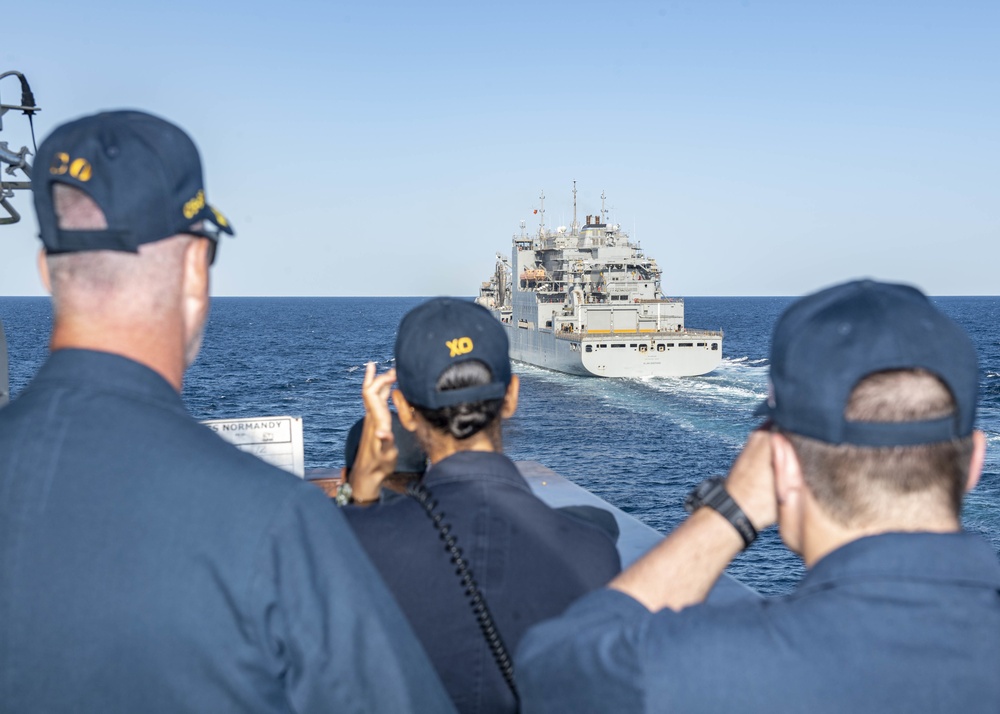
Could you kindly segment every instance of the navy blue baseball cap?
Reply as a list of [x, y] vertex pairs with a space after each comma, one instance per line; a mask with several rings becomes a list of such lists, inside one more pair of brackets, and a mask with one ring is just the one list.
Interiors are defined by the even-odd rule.
[[[978, 361], [975, 347], [965, 331], [936, 308], [923, 293], [911, 286], [860, 280], [838, 285], [797, 300], [779, 317], [772, 340], [769, 399], [755, 413], [769, 417], [780, 429], [828, 443], [875, 447], [906, 446], [942, 442], [969, 436], [973, 429], [978, 393]], [[933, 420], [898, 422], [847, 421], [844, 414], [851, 392], [862, 379], [879, 371], [920, 368], [938, 377], [950, 391], [957, 405], [953, 415]]]
[[[233, 230], [227, 219], [207, 202], [199, 154], [191, 138], [179, 127], [161, 118], [140, 111], [122, 110], [87, 116], [59, 126], [49, 135], [38, 149], [32, 178], [34, 201], [42, 242], [50, 254], [98, 250], [138, 252], [138, 246], [181, 234], [192, 234], [215, 239], [217, 235], [205, 229], [195, 229], [196, 224], [209, 224], [232, 236]], [[103, 212], [108, 228], [99, 230], [68, 230], [59, 228], [53, 202], [52, 189], [54, 183], [63, 183], [85, 192]]]
[[[427, 466], [427, 456], [421, 447], [415, 435], [404, 428], [401, 423], [397, 413], [391, 411], [393, 439], [398, 452], [395, 473], [424, 473]], [[356, 459], [360, 444], [364, 422], [364, 418], [360, 418], [349, 430], [345, 443], [345, 467], [350, 471]]]
[[[431, 409], [503, 398], [511, 379], [508, 339], [502, 325], [484, 308], [468, 300], [440, 297], [429, 300], [407, 313], [400, 325], [395, 345], [395, 355], [398, 386], [405, 398], [412, 404]], [[473, 360], [481, 361], [490, 371], [492, 378], [488, 384], [439, 392], [436, 386], [440, 376], [450, 365]]]

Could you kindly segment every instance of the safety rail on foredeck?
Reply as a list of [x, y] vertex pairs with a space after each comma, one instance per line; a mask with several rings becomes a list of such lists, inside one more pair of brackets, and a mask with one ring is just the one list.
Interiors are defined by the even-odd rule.
[[698, 339], [724, 338], [724, 332], [720, 330], [716, 331], [696, 329], [692, 328], [681, 331], [663, 331], [653, 332], [619, 331], [595, 332], [587, 331], [579, 332], [559, 331], [555, 333], [556, 338], [578, 341], [582, 339], [595, 340], [615, 338], [644, 339], [654, 339], [659, 340], [670, 339], [674, 340], [687, 338]]

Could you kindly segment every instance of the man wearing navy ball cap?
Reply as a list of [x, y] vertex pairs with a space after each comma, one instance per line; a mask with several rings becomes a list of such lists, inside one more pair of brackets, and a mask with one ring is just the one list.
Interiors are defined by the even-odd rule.
[[[573, 514], [551, 508], [534, 495], [515, 465], [502, 452], [501, 422], [515, 414], [520, 382], [511, 372], [506, 330], [487, 310], [467, 300], [436, 297], [411, 310], [401, 321], [395, 347], [396, 369], [376, 377], [370, 364], [365, 380], [366, 420], [351, 480], [366, 500], [377, 495], [377, 482], [395, 469], [393, 457], [380, 463], [372, 480], [367, 474], [373, 450], [380, 445], [371, 434], [380, 428], [391, 445], [390, 414], [386, 401], [394, 378], [399, 386], [392, 394], [402, 426], [414, 433], [431, 461], [416, 497], [382, 501], [368, 508], [343, 509], [361, 542], [401, 604], [461, 714], [512, 714], [517, 711], [515, 673], [510, 672], [509, 659], [528, 626], [558, 613], [578, 597], [607, 583], [621, 568], [615, 544], [607, 532]], [[492, 616], [489, 623], [476, 616], [482, 603]], [[457, 572], [461, 563], [469, 569]]]
[[[768, 419], [771, 429], [754, 431], [726, 479], [708, 479], [687, 498], [691, 518], [605, 589], [581, 599], [562, 616], [532, 629], [524, 640], [517, 662], [522, 684], [524, 712], [797, 712], [826, 713], [997, 712], [1000, 698], [1000, 564], [990, 544], [961, 528], [962, 497], [978, 480], [984, 460], [985, 437], [973, 428], [978, 390], [977, 352], [966, 333], [914, 288], [865, 280], [838, 285], [795, 301], [778, 321], [772, 342], [769, 397], [757, 412]], [[777, 521], [784, 543], [803, 558], [808, 572], [792, 594], [784, 597], [716, 606], [703, 603], [710, 588], [732, 559], [755, 540], [757, 532]]]
[[209, 270], [220, 232], [233, 233], [228, 221], [207, 202], [198, 150], [183, 130], [158, 117], [133, 110], [87, 116], [56, 128], [39, 148], [33, 179], [35, 204], [43, 246], [39, 267], [53, 297], [52, 353], [30, 385], [0, 413], [0, 710], [7, 712], [199, 713], [374, 712], [450, 712], [452, 707], [407, 623], [341, 517], [319, 490], [229, 445], [189, 416], [180, 397], [184, 371], [196, 356], [209, 305]]

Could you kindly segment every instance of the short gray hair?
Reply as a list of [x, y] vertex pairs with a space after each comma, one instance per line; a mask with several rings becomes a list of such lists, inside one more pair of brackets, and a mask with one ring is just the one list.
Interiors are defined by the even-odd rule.
[[[64, 310], [96, 310], [138, 315], [140, 311], [148, 317], [165, 308], [176, 305], [180, 295], [180, 281], [185, 249], [191, 238], [183, 235], [141, 245], [138, 254], [105, 250], [64, 253], [47, 256], [54, 308], [57, 316]], [[63, 184], [54, 184], [53, 201], [60, 228], [72, 230], [96, 230], [107, 228], [105, 216], [98, 205], [82, 190]]]
[[[861, 447], [848, 444], [832, 445], [783, 430], [793, 447], [800, 462], [804, 479], [815, 498], [833, 519], [844, 525], [859, 525], [874, 521], [890, 512], [895, 502], [902, 497], [922, 494], [947, 507], [954, 516], [959, 516], [972, 452], [972, 437], [939, 443], [902, 447]], [[845, 409], [845, 417], [850, 420], [878, 422], [901, 422], [940, 418], [955, 413], [955, 401], [947, 386], [932, 373], [919, 369], [881, 371], [870, 375], [856, 385]]]

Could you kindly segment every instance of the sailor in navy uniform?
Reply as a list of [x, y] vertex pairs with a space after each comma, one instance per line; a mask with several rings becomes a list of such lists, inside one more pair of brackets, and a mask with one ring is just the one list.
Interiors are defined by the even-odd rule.
[[449, 712], [454, 710], [406, 621], [337, 509], [314, 487], [227, 444], [189, 415], [179, 397], [185, 368], [196, 356], [208, 308], [209, 269], [219, 236], [208, 228], [231, 232], [228, 222], [206, 202], [199, 156], [191, 139], [179, 127], [142, 112], [118, 111], [87, 117], [57, 128], [40, 147], [32, 183], [44, 251], [41, 267], [55, 301], [51, 355], [29, 387], [0, 413], [0, 711], [9, 712], [198, 713]]
[[[984, 459], [984, 436], [973, 429], [978, 389], [977, 353], [968, 335], [914, 288], [859, 280], [830, 288], [795, 302], [776, 324], [771, 357], [771, 396], [759, 411], [770, 419], [771, 431], [754, 431], [726, 479], [710, 479], [690, 496], [691, 518], [604, 590], [585, 596], [560, 617], [535, 627], [525, 638], [516, 662], [525, 714], [599, 712], [793, 712], [872, 714], [925, 712], [994, 714], [1000, 710], [1000, 566], [993, 548], [979, 536], [961, 530], [961, 496], [977, 483]], [[759, 530], [777, 521], [785, 544], [803, 557], [808, 573], [789, 596], [715, 606], [703, 602], [712, 584], [734, 556], [752, 543]]]
[[[512, 713], [517, 710], [516, 681], [508, 662], [527, 627], [561, 612], [576, 598], [607, 583], [621, 568], [613, 538], [598, 525], [606, 511], [592, 514], [590, 523], [575, 514], [551, 508], [534, 495], [515, 465], [502, 453], [501, 422], [515, 412], [520, 382], [511, 372], [505, 328], [485, 309], [466, 300], [438, 298], [420, 305], [402, 319], [395, 348], [396, 369], [376, 377], [371, 364], [365, 379], [366, 423], [351, 480], [364, 501], [377, 497], [378, 480], [394, 470], [394, 452], [377, 464], [383, 445], [394, 451], [386, 399], [395, 377], [400, 388], [392, 394], [402, 425], [415, 432], [431, 462], [414, 497], [344, 509], [352, 528], [399, 602], [461, 713]], [[492, 619], [485, 624], [476, 608], [486, 607]], [[372, 437], [380, 427], [386, 442]]]

